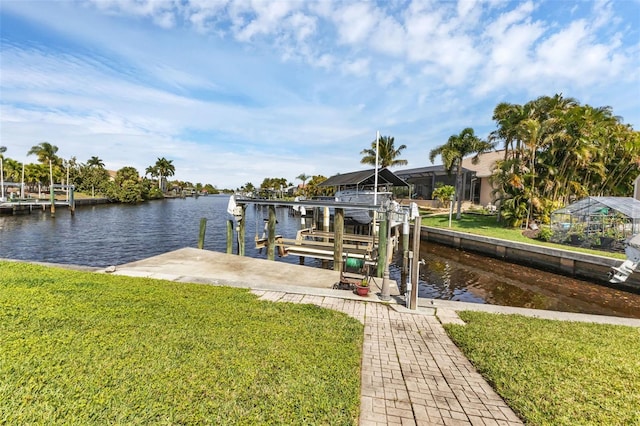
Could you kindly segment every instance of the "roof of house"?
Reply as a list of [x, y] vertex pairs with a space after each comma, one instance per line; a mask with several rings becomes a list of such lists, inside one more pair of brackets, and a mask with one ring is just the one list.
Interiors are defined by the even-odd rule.
[[[371, 186], [375, 184], [375, 168], [347, 173], [339, 174], [331, 177], [318, 185], [323, 187], [355, 185], [360, 186], [371, 185]], [[389, 184], [393, 186], [409, 186], [406, 182], [395, 174], [386, 168], [378, 169], [378, 185], [385, 185]]]
[[[437, 165], [435, 166], [431, 166], [416, 168], [401, 170], [397, 171], [396, 175], [402, 179], [407, 180], [407, 179], [425, 177], [436, 176], [440, 176], [447, 175], [447, 171], [443, 165]], [[471, 171], [470, 169], [463, 167], [463, 172], [467, 172]]]

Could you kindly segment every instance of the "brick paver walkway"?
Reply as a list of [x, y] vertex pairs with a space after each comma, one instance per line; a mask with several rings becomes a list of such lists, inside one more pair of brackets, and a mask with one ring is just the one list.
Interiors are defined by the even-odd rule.
[[361, 389], [360, 426], [396, 424], [411, 425], [519, 425], [524, 424], [486, 382], [449, 338], [436, 316], [416, 313], [400, 312], [390, 305], [338, 298], [255, 290], [255, 294], [265, 300], [312, 304], [344, 312], [365, 324], [362, 364]]

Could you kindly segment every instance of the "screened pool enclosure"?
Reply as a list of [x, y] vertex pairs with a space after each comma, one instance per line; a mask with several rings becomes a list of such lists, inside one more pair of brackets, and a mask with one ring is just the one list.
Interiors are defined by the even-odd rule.
[[632, 235], [640, 233], [640, 201], [630, 197], [586, 197], [552, 213], [551, 222], [553, 233], [552, 241], [567, 244], [618, 251], [624, 250], [625, 240]]

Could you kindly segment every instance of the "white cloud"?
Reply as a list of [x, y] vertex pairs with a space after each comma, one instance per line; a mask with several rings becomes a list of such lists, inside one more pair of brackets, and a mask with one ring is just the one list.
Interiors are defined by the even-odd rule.
[[363, 43], [370, 37], [375, 28], [377, 21], [374, 11], [370, 3], [365, 3], [361, 2], [352, 4], [336, 9], [332, 16], [336, 24], [338, 33], [338, 42], [351, 45]]
[[343, 73], [361, 77], [369, 74], [370, 60], [365, 58], [361, 58], [351, 61], [345, 61], [342, 65], [342, 69]]
[[393, 18], [388, 16], [385, 16], [379, 20], [377, 28], [370, 37], [370, 47], [374, 50], [394, 57], [403, 56], [407, 50], [407, 40], [405, 30], [401, 24]]
[[175, 19], [174, 10], [175, 2], [172, 0], [91, 0], [92, 3], [99, 9], [108, 13], [123, 15], [131, 15], [151, 18], [156, 25], [166, 29], [174, 27], [176, 23]]
[[236, 30], [236, 38], [241, 41], [248, 41], [257, 35], [267, 35], [278, 31], [281, 21], [295, 9], [297, 3], [286, 1], [267, 2], [258, 0], [244, 2], [232, 2], [231, 12]]

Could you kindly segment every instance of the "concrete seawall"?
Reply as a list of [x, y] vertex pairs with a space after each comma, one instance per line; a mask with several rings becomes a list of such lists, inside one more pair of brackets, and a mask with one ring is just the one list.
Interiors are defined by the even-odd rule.
[[75, 202], [76, 206], [96, 205], [101, 204], [108, 204], [112, 202], [107, 199], [108, 198], [83, 198], [79, 199], [75, 199]]
[[[465, 233], [446, 229], [422, 226], [420, 239], [466, 250], [512, 262], [582, 279], [605, 284], [608, 283], [608, 274], [613, 266], [619, 266], [623, 260], [595, 255], [536, 245], [505, 240], [484, 236]], [[640, 289], [640, 273], [634, 273], [627, 279], [626, 286]]]

